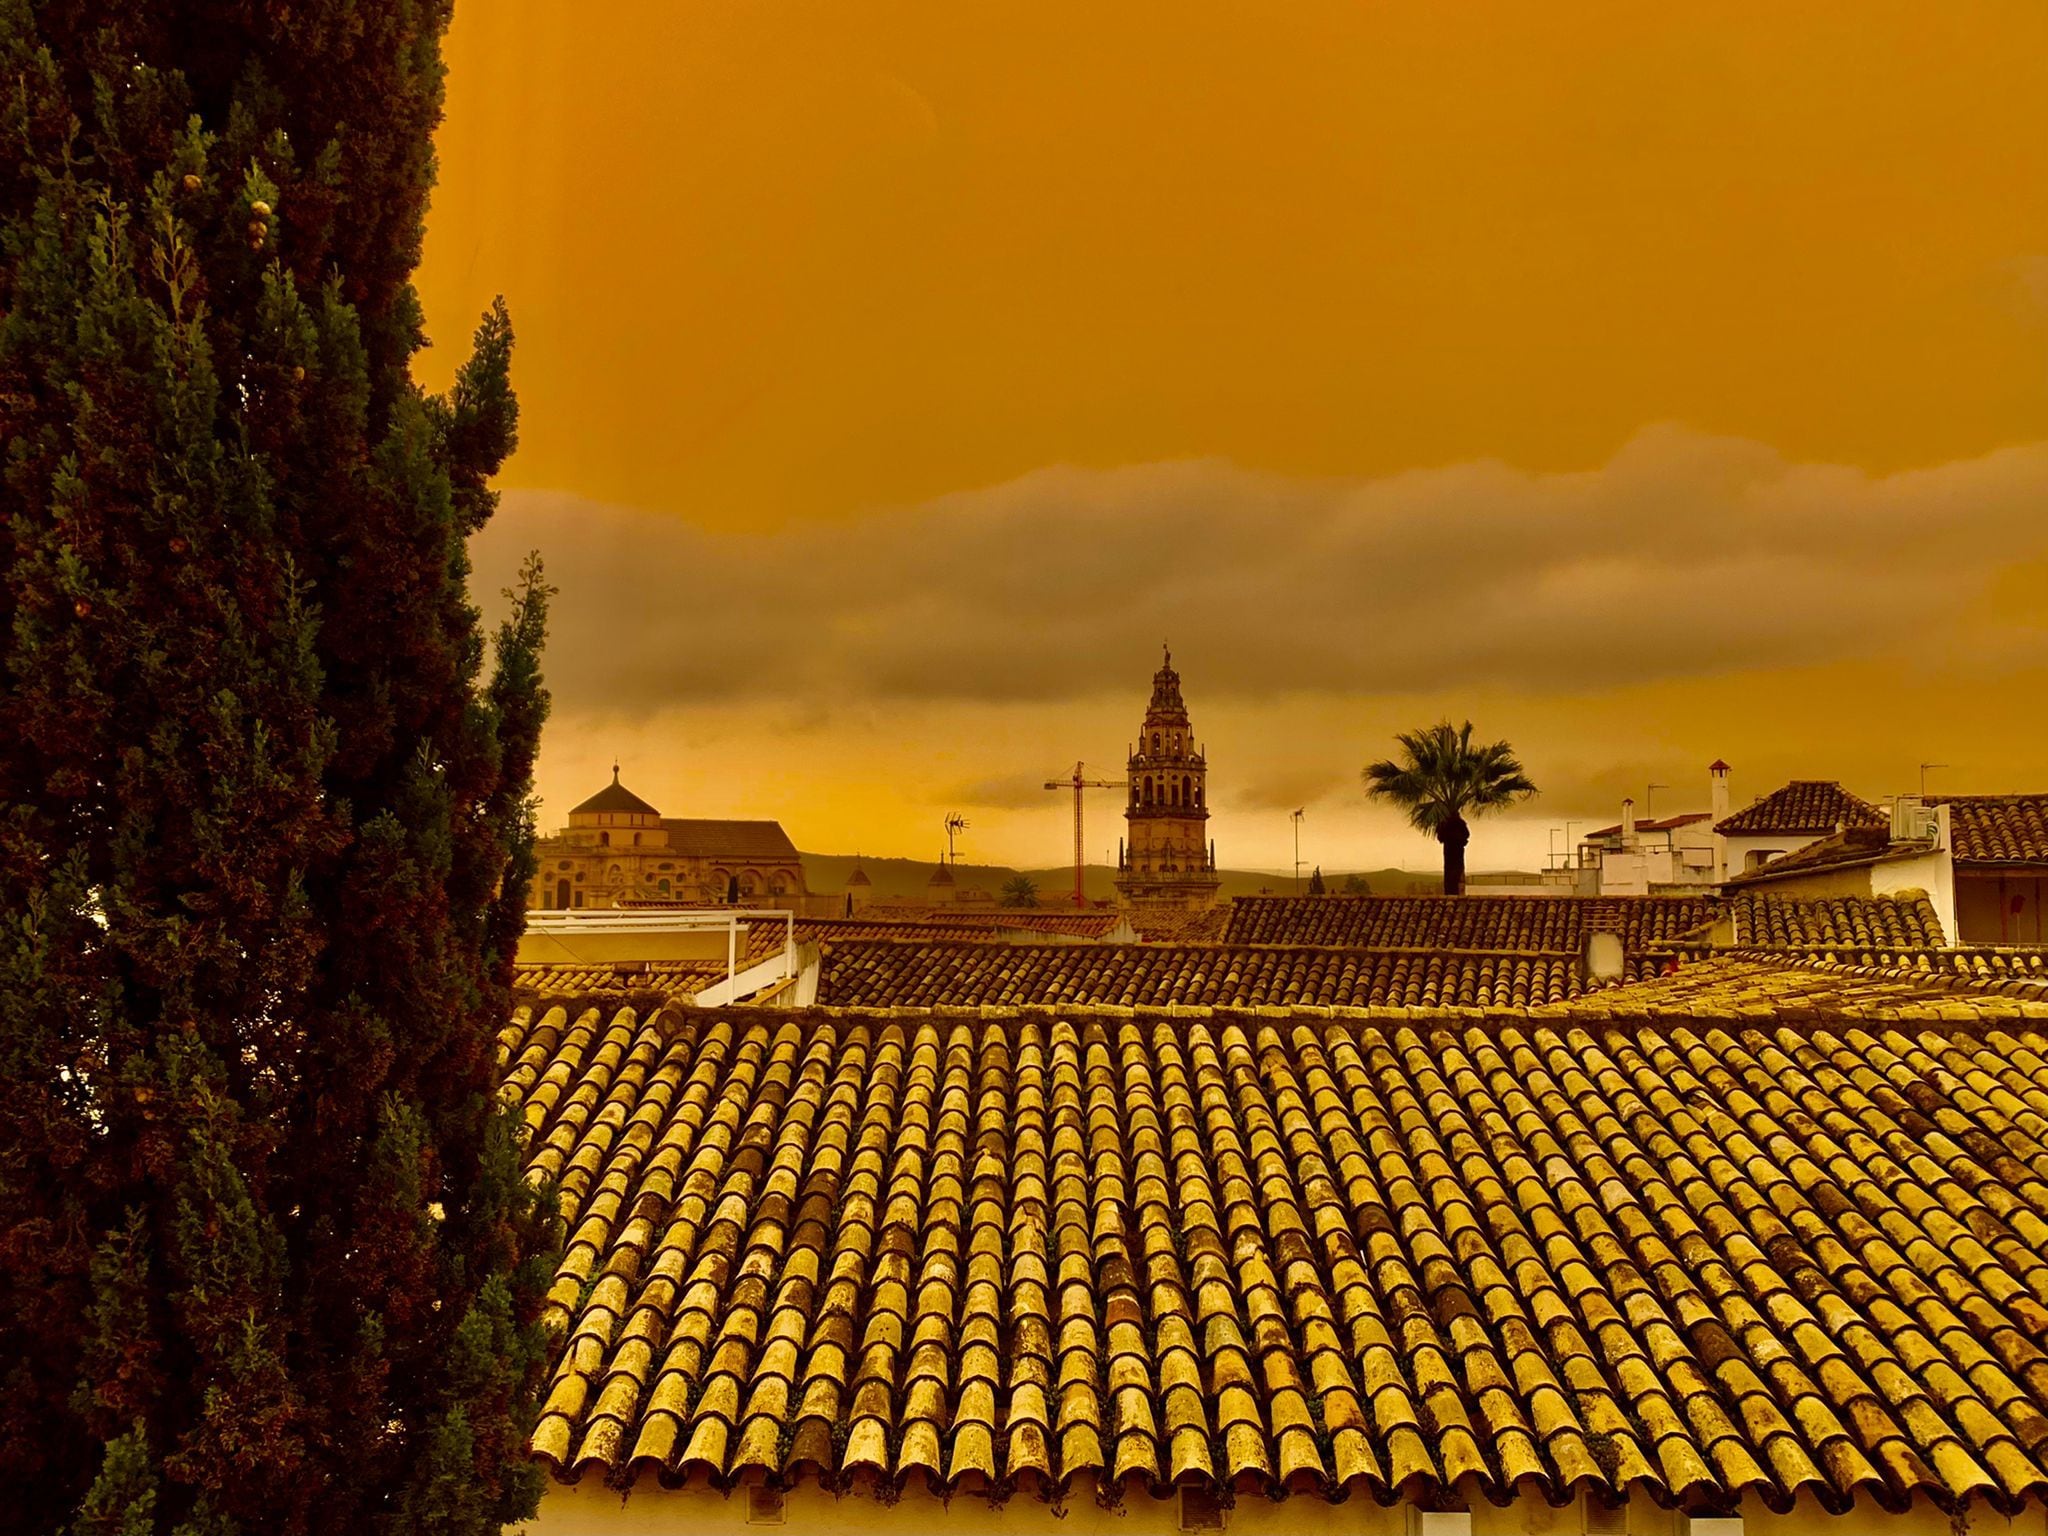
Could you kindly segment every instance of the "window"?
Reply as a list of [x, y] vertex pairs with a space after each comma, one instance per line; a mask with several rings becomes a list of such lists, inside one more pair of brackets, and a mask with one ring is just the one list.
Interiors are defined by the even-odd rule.
[[671, 894], [671, 880], [665, 877], [658, 880], [657, 884], [657, 888], [660, 893], [665, 896]]
[[609, 846], [610, 840], [609, 832], [601, 831], [599, 841], [600, 846]]
[[1154, 754], [1158, 754], [1161, 750], [1161, 734], [1155, 731], [1152, 736], [1152, 750]]
[[1745, 870], [1755, 870], [1765, 863], [1779, 856], [1785, 850], [1773, 849], [1749, 850], [1745, 855], [1744, 866]]
[[571, 882], [565, 879], [557, 881], [555, 907], [559, 909], [571, 906]]
[[558, 868], [563, 871], [569, 871], [573, 866], [571, 861], [563, 860], [558, 863]]
[[636, 831], [633, 835], [632, 841], [634, 846], [640, 846], [642, 841], [642, 834]]

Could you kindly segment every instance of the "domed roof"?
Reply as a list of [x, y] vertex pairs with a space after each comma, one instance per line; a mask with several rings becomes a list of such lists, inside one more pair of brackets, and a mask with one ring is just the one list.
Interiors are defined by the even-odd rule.
[[571, 816], [602, 813], [659, 816], [656, 809], [620, 783], [618, 765], [615, 764], [612, 783], [570, 810]]

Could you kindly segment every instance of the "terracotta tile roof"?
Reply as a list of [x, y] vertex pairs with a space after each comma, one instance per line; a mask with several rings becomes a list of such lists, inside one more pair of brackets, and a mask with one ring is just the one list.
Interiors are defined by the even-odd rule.
[[1588, 931], [1608, 927], [1622, 933], [1625, 949], [1694, 930], [1714, 914], [1713, 897], [1629, 897], [1600, 899], [1503, 896], [1425, 897], [1326, 896], [1322, 897], [1240, 897], [1233, 903], [1225, 937], [1227, 942], [1331, 945], [1375, 949], [1404, 948], [1581, 952]]
[[657, 809], [622, 785], [615, 772], [613, 782], [571, 809], [570, 814], [607, 813], [658, 816]]
[[[1653, 831], [1668, 831], [1710, 820], [1710, 812], [1676, 813], [1667, 817], [1653, 820], [1638, 818], [1633, 821], [1633, 828], [1638, 833]], [[1618, 836], [1622, 825], [1618, 822], [1583, 835], [1586, 839]]]
[[1061, 909], [999, 908], [966, 912], [944, 906], [875, 905], [857, 910], [857, 919], [870, 924], [900, 923], [947, 927], [955, 929], [998, 928], [1026, 929], [1086, 938], [1101, 938], [1115, 931], [1125, 914], [1113, 909]]
[[1951, 846], [1956, 863], [2048, 863], [2048, 795], [2006, 795], [2002, 796], [1929, 796], [1929, 804], [1947, 804], [1951, 809]]
[[1585, 996], [1565, 1005], [1567, 1012], [1612, 1015], [1698, 1013], [1725, 1018], [1876, 1020], [1911, 1016], [1961, 1018], [1979, 1022], [2018, 1017], [2048, 1020], [2048, 977], [2038, 965], [2011, 952], [1842, 950], [1828, 949], [1797, 955], [1757, 952], [1724, 953], [1683, 963], [1676, 970]]
[[1715, 824], [1715, 831], [1724, 835], [1798, 835], [1817, 837], [1834, 832], [1838, 825], [1876, 827], [1888, 824], [1876, 806], [1852, 794], [1835, 781], [1795, 780]]
[[1044, 1005], [1182, 1006], [1407, 1006], [1518, 1007], [1564, 999], [1579, 991], [1580, 958], [1575, 954], [1416, 952], [1377, 952], [1304, 947], [1147, 944], [1024, 948], [951, 943], [919, 945], [855, 943], [832, 946], [824, 957], [818, 999], [822, 1005], [907, 1008]]
[[1751, 948], [1793, 948], [1846, 945], [1887, 948], [1940, 948], [1945, 942], [1938, 915], [1925, 895], [1917, 892], [1893, 897], [1845, 897], [1799, 900], [1743, 890], [1731, 898], [1735, 946]]
[[1200, 910], [1159, 910], [1134, 911], [1129, 914], [1134, 930], [1144, 942], [1209, 943], [1221, 942], [1225, 936], [1231, 913], [1229, 906], [1216, 906]]
[[1921, 856], [1933, 850], [1933, 842], [1924, 840], [1892, 841], [1888, 827], [1851, 827], [1775, 857], [1755, 869], [1744, 870], [1730, 877], [1726, 884], [1730, 888], [1767, 884], [1781, 879], [1833, 869], [1856, 867]]
[[543, 964], [516, 965], [512, 983], [516, 991], [562, 996], [595, 993], [655, 993], [684, 1000], [725, 977], [726, 966], [722, 959], [715, 963], [704, 961]]
[[669, 834], [670, 848], [680, 856], [770, 862], [797, 862], [799, 853], [778, 821], [664, 818], [662, 824]]
[[865, 941], [908, 943], [938, 942], [1007, 944], [1032, 940], [1091, 944], [1095, 937], [1084, 928], [1078, 935], [1058, 926], [1036, 923], [921, 921], [886, 919], [877, 921], [859, 913], [851, 919], [797, 919], [798, 937], [832, 942]]
[[560, 1351], [532, 1451], [564, 1477], [930, 1483], [947, 1490], [1206, 1487], [1239, 1497], [1286, 1491], [1384, 1500], [1624, 1493], [1711, 1509], [1750, 1494], [1767, 1505], [1990, 1501], [2006, 1509], [2048, 1488], [2048, 1034], [2011, 999], [1905, 1004], [1886, 1022], [1772, 1018], [1769, 1008], [1623, 1016], [1626, 988], [1535, 1017], [1400, 1019], [1310, 1015], [878, 1017], [808, 1012], [521, 1008], [502, 1036], [503, 1095], [525, 1119], [530, 1176], [556, 1181], [568, 1237], [547, 1307]]

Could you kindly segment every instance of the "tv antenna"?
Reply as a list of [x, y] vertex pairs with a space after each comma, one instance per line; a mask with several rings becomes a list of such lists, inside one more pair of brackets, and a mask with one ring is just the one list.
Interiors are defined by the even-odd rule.
[[943, 823], [947, 841], [947, 862], [949, 866], [956, 862], [954, 846], [956, 837], [969, 828], [969, 820], [962, 813], [954, 812], [946, 816]]

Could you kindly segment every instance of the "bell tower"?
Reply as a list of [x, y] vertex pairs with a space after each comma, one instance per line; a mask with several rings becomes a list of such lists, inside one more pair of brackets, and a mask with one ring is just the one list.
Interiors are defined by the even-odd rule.
[[1167, 649], [1157, 672], [1138, 740], [1128, 760], [1127, 834], [1115, 883], [1120, 905], [1199, 910], [1215, 904], [1220, 883], [1207, 830], [1206, 757], [1197, 747], [1181, 691], [1181, 681]]

